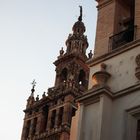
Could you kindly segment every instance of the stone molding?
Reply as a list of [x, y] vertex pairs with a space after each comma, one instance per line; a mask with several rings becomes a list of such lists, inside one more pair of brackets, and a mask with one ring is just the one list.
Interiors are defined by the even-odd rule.
[[89, 104], [89, 100], [93, 100], [93, 97], [96, 102], [99, 101], [100, 97], [99, 99], [100, 95], [105, 94], [109, 96], [107, 97], [113, 98], [113, 94], [110, 90], [109, 87], [105, 86], [97, 86], [99, 87], [94, 87], [86, 92], [85, 94], [76, 99], [76, 101], [81, 103], [82, 102], [86, 103], [87, 101]]
[[99, 102], [99, 96], [103, 94], [109, 95], [107, 96], [109, 97], [113, 100], [119, 98], [128, 94], [131, 94], [136, 91], [140, 90], [140, 83], [138, 83], [128, 88], [126, 88], [115, 93], [112, 92], [108, 86], [96, 86], [98, 87], [92, 86], [94, 87], [90, 89], [86, 92], [85, 93], [85, 94], [77, 98], [76, 101], [81, 103], [82, 102], [86, 102], [87, 99], [89, 99], [93, 100], [93, 98], [96, 99], [98, 99]]
[[136, 40], [127, 44], [126, 44], [123, 46], [108, 53], [103, 55], [96, 58], [93, 57], [93, 59], [88, 60], [87, 63], [89, 67], [91, 67], [104, 61], [116, 56], [132, 49], [138, 47], [140, 47], [140, 39]]
[[127, 140], [131, 140], [136, 138], [137, 124], [138, 119], [139, 121], [140, 113], [140, 105], [124, 110], [127, 112], [125, 112], [126, 114], [126, 118], [125, 123], [126, 121], [125, 126], [126, 131], [125, 134], [125, 139]]
[[[114, 1], [115, 0], [95, 0], [97, 1], [99, 5], [97, 6], [98, 10], [108, 5]], [[102, 1], [102, 2], [101, 3], [101, 1]]]

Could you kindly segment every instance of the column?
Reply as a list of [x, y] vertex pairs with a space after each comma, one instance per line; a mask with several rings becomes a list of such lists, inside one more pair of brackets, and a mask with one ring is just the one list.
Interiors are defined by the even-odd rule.
[[62, 124], [65, 124], [70, 125], [70, 121], [72, 116], [71, 113], [72, 115], [72, 108], [70, 104], [68, 102], [64, 107], [63, 117]]
[[59, 112], [58, 121], [58, 126], [61, 126], [62, 124], [63, 117], [64, 111], [64, 107], [60, 107], [62, 108], [59, 108]]
[[49, 131], [51, 127], [51, 123], [52, 111], [49, 111], [48, 115], [48, 119], [47, 123], [48, 121], [47, 126], [47, 131]]
[[38, 117], [36, 127], [36, 134], [40, 134], [41, 132], [41, 127], [43, 115], [42, 112], [41, 112]]
[[58, 128], [59, 115], [60, 109], [59, 108], [57, 109], [56, 110], [55, 122], [55, 126], [53, 127]]
[[33, 133], [33, 131], [34, 119], [32, 119], [30, 124], [29, 133], [29, 137], [31, 137]]

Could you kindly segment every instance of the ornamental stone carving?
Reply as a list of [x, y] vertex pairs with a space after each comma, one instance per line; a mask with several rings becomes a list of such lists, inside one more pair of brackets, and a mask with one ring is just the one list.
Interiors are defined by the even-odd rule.
[[136, 56], [136, 63], [140, 68], [140, 54]]
[[137, 65], [135, 72], [135, 76], [140, 80], [140, 54], [138, 55], [137, 55], [135, 60]]

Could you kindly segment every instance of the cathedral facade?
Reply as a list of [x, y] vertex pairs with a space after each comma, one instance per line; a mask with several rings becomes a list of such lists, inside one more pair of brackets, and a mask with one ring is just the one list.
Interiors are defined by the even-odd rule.
[[66, 41], [66, 52], [64, 52], [63, 47], [60, 51], [60, 54], [54, 64], [56, 67], [56, 74], [55, 83], [54, 87], [48, 89], [48, 92], [43, 94], [41, 100], [37, 95], [36, 99], [34, 96], [35, 88], [35, 81], [32, 82], [33, 86], [31, 90], [31, 94], [28, 99], [26, 109], [24, 110], [25, 114], [21, 140], [69, 140], [70, 138], [71, 121], [73, 116], [75, 116], [75, 112], [78, 106], [75, 99], [83, 94], [87, 90], [88, 86], [89, 69], [86, 63], [86, 61], [92, 57], [92, 53], [90, 52], [88, 58], [86, 55], [86, 50], [88, 47], [87, 37], [84, 34], [86, 29], [84, 24], [82, 21], [82, 8], [80, 5], [80, 15], [77, 22], [72, 27], [73, 33], [69, 35]]
[[82, 95], [76, 99], [78, 105], [78, 109], [75, 115], [72, 120], [72, 126], [70, 140], [140, 140], [140, 0], [96, 0], [98, 3], [98, 15], [95, 46], [93, 58], [87, 61], [87, 63], [90, 68], [89, 77], [89, 81], [88, 90]]

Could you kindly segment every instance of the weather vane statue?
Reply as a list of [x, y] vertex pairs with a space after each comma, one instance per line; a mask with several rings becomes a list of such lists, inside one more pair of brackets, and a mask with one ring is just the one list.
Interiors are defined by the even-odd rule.
[[82, 6], [78, 6], [80, 7], [80, 15], [78, 19], [80, 21], [82, 21], [82, 13], [83, 11]]
[[36, 83], [35, 80], [35, 78], [32, 83], [30, 84], [32, 84], [31, 95], [32, 97], [34, 95]]

